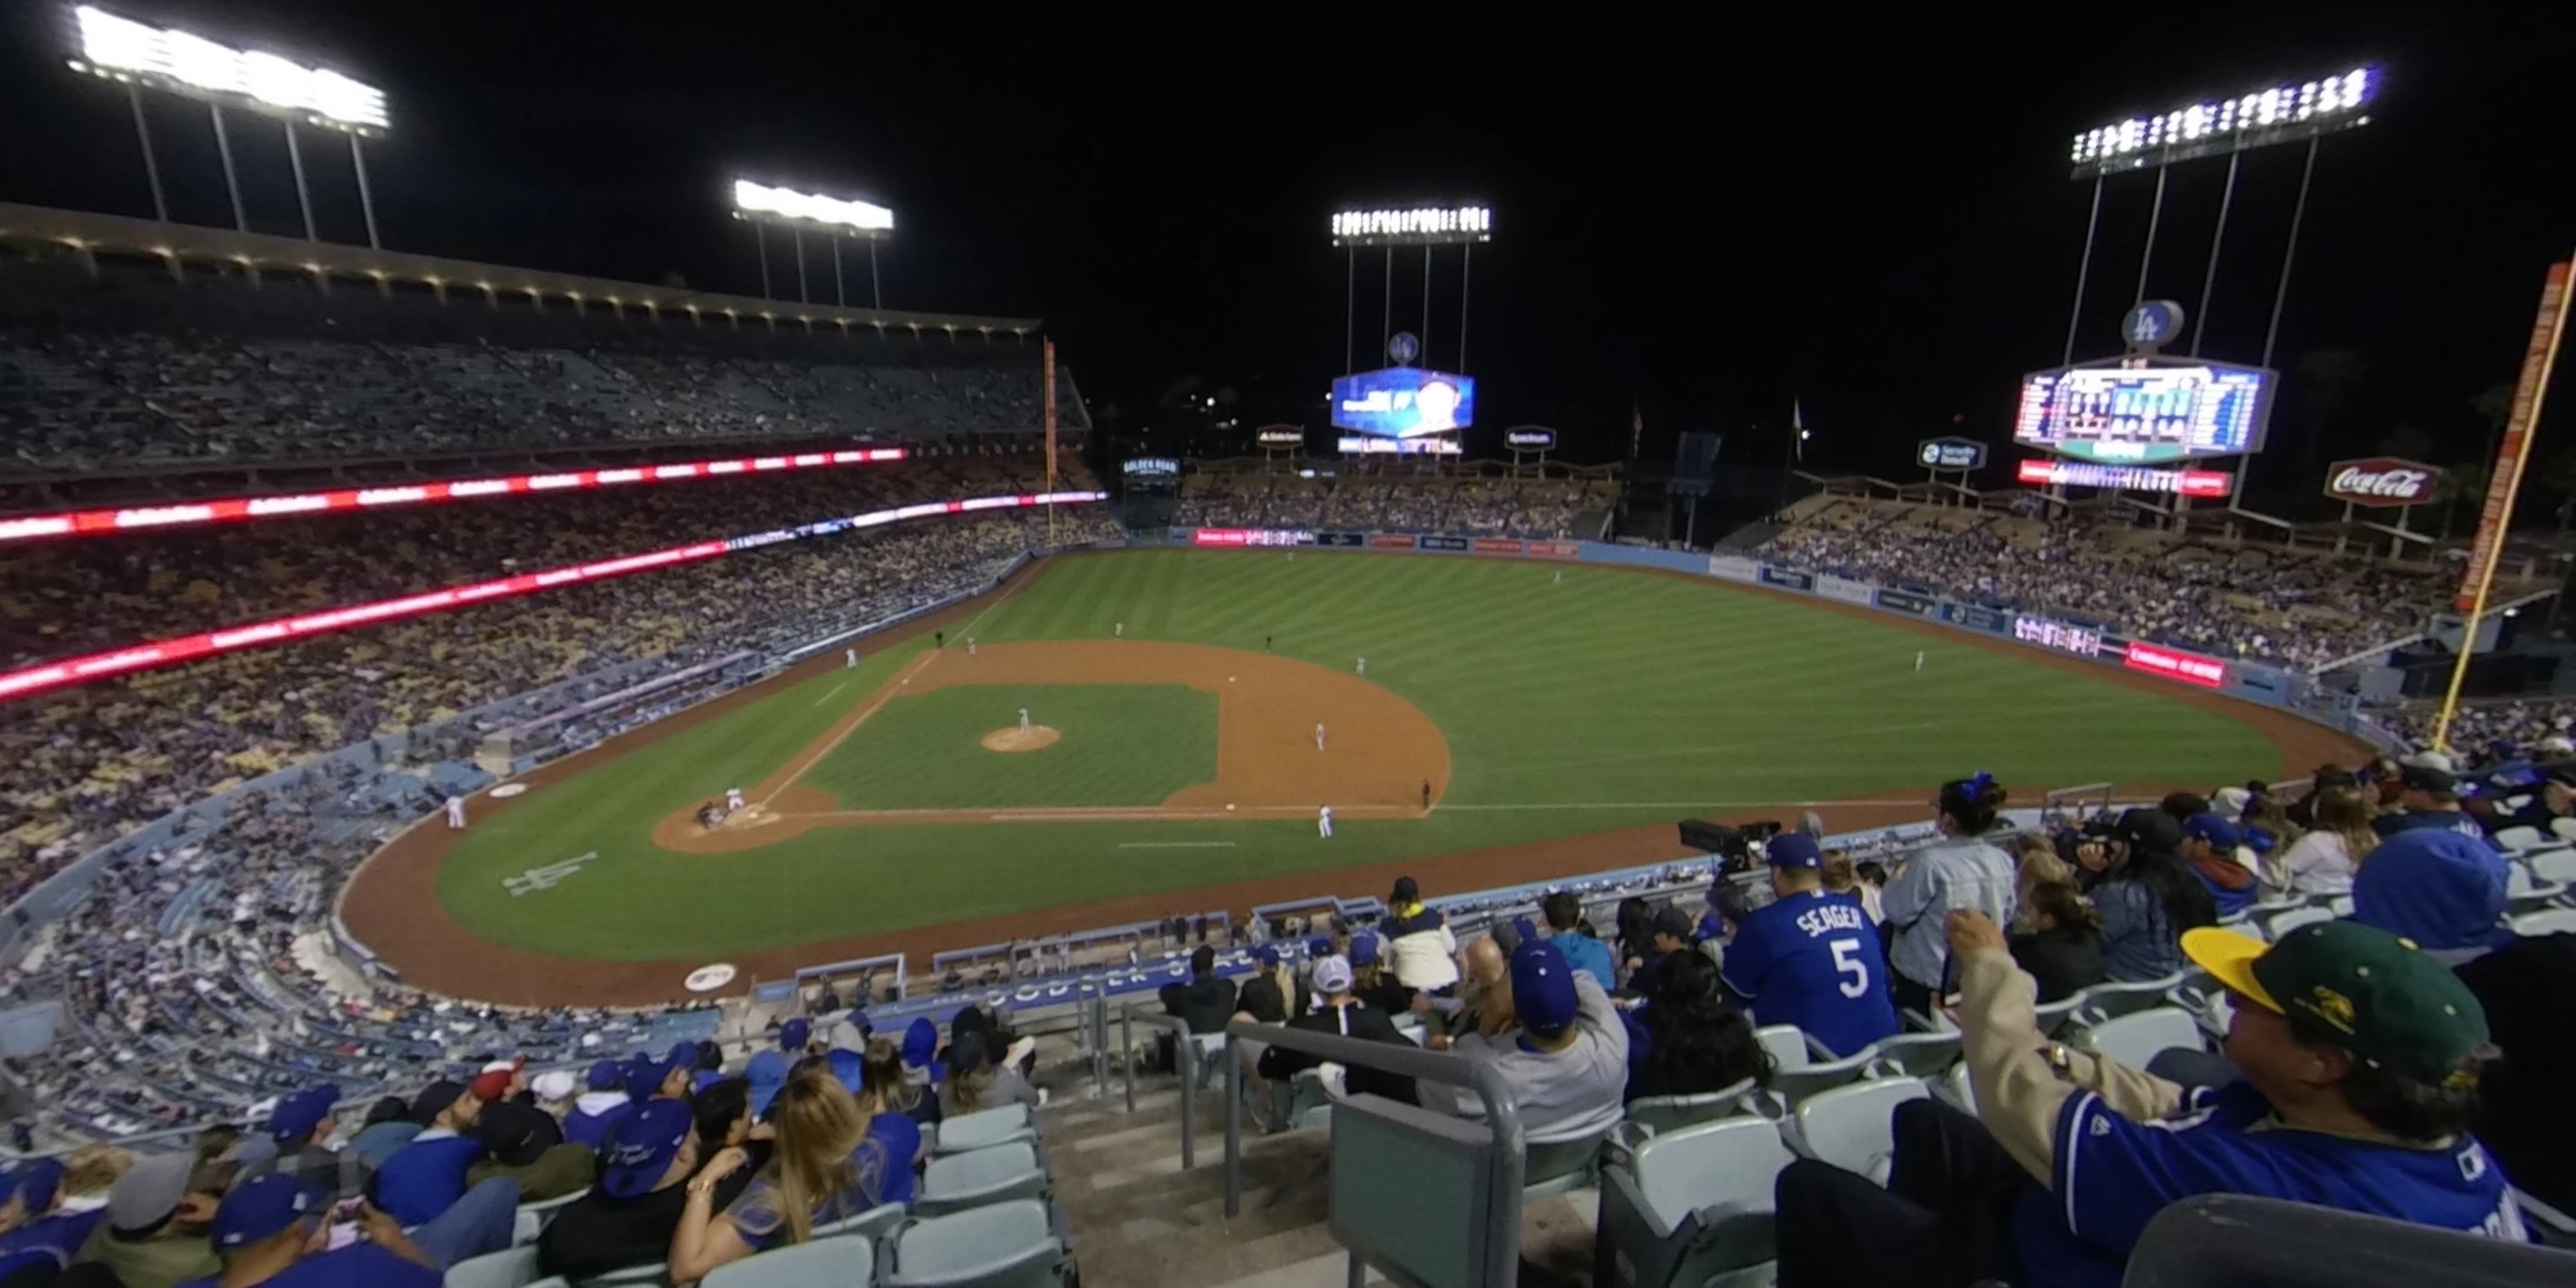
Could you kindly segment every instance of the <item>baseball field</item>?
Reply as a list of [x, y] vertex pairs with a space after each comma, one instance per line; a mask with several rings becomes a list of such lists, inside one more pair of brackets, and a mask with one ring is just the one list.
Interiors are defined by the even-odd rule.
[[[641, 1002], [674, 997], [692, 967], [732, 962], [744, 982], [859, 954], [964, 946], [1323, 892], [1377, 894], [1401, 870], [1437, 893], [1673, 858], [1676, 819], [1774, 817], [1813, 807], [1837, 830], [1927, 817], [1935, 784], [1983, 768], [2033, 804], [2045, 788], [2109, 780], [2140, 791], [2292, 775], [2357, 744], [2285, 715], [2093, 665], [1856, 609], [1711, 581], [1574, 563], [1348, 553], [1143, 550], [1044, 560], [997, 592], [865, 644], [854, 668], [835, 646], [780, 677], [531, 773], [509, 797], [476, 797], [468, 830], [416, 826], [360, 870], [342, 909], [353, 931], [421, 986], [504, 1002]], [[745, 806], [709, 829], [697, 811], [740, 788]]]

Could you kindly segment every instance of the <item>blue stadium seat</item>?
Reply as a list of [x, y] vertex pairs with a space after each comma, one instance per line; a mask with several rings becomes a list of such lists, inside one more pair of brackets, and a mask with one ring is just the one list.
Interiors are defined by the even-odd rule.
[[1898, 1104], [1930, 1097], [1929, 1087], [1919, 1078], [1882, 1079], [1822, 1092], [1799, 1105], [1793, 1118], [1783, 1125], [1783, 1139], [1798, 1152], [1870, 1177], [1882, 1185], [1886, 1182], [1893, 1149], [1892, 1116]]
[[1647, 1140], [1631, 1152], [1612, 1152], [1602, 1171], [1594, 1282], [1626, 1288], [1758, 1288], [1769, 1283], [1774, 1255], [1772, 1211], [1774, 1180], [1793, 1156], [1770, 1124], [1755, 1117], [1692, 1125]]
[[1049, 1288], [1064, 1283], [1070, 1267], [1066, 1244], [1050, 1219], [1046, 1205], [1035, 1199], [1020, 1199], [917, 1221], [896, 1236], [893, 1257], [882, 1282], [889, 1288]]
[[2166, 1006], [2126, 1014], [2085, 1028], [2077, 1036], [2082, 1046], [2130, 1068], [2143, 1070], [2152, 1058], [2168, 1049], [2206, 1050], [2206, 1045], [2199, 1024], [2191, 1013], [2176, 1007]]
[[1015, 1104], [971, 1113], [944, 1120], [938, 1129], [933, 1153], [941, 1155], [969, 1152], [1012, 1142], [1034, 1140], [1036, 1133], [1033, 1116], [1027, 1105]]
[[875, 1253], [871, 1241], [862, 1235], [778, 1247], [718, 1268], [701, 1281], [702, 1288], [868, 1288], [875, 1282]]
[[914, 1209], [924, 1215], [933, 1216], [1010, 1200], [1040, 1197], [1047, 1189], [1047, 1177], [1031, 1143], [1017, 1142], [964, 1153], [942, 1155], [933, 1159], [924, 1173]]

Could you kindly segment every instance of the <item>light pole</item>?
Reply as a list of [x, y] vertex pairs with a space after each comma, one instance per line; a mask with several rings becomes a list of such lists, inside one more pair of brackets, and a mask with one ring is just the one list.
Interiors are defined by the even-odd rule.
[[770, 294], [763, 225], [781, 226], [790, 231], [795, 255], [800, 301], [811, 302], [806, 289], [802, 232], [818, 230], [832, 237], [837, 300], [840, 290], [840, 239], [854, 236], [869, 243], [872, 309], [883, 309], [876, 267], [876, 243], [892, 235], [896, 224], [892, 210], [866, 201], [825, 197], [738, 179], [733, 183], [734, 217], [753, 224], [761, 268], [764, 297]]
[[277, 119], [285, 132], [306, 240], [319, 240], [297, 130], [299, 124], [346, 133], [371, 248], [379, 245], [361, 139], [383, 134], [389, 125], [383, 92], [333, 70], [307, 66], [267, 52], [236, 49], [184, 31], [154, 27], [83, 5], [73, 10], [77, 56], [68, 61], [71, 69], [125, 85], [157, 220], [170, 220], [168, 204], [142, 108], [141, 89], [152, 88], [207, 104], [236, 229], [248, 232], [246, 206], [233, 160], [226, 108], [244, 109]]

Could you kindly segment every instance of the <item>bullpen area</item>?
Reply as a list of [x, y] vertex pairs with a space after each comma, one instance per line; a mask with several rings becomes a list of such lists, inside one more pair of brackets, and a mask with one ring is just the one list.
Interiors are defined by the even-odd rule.
[[509, 1004], [637, 1004], [676, 998], [693, 968], [731, 963], [741, 984], [860, 954], [932, 951], [1322, 893], [1377, 894], [1402, 871], [1436, 894], [1680, 857], [1674, 821], [1776, 817], [1815, 808], [1836, 831], [1926, 817], [1936, 784], [1984, 768], [2029, 804], [2051, 787], [2112, 780], [2135, 792], [2206, 788], [2257, 765], [2289, 778], [2358, 744], [2282, 713], [1865, 610], [1677, 575], [1535, 560], [1351, 553], [1136, 550], [1044, 560], [996, 593], [863, 643], [856, 667], [836, 645], [781, 676], [515, 779], [523, 792], [474, 798], [469, 829], [416, 825], [360, 870], [342, 905], [349, 928], [417, 986]]

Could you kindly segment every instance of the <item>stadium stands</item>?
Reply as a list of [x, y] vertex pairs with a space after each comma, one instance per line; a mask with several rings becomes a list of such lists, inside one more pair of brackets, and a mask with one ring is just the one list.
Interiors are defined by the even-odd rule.
[[1350, 469], [1332, 477], [1263, 472], [1256, 464], [1212, 463], [1194, 467], [1172, 521], [1177, 526], [1301, 529], [1346, 529], [1524, 537], [1547, 539], [1597, 535], [1575, 530], [1578, 513], [1605, 505], [1616, 493], [1608, 478], [1559, 472], [1515, 474], [1491, 463], [1468, 468], [1474, 472], [1436, 475], [1382, 474]]

